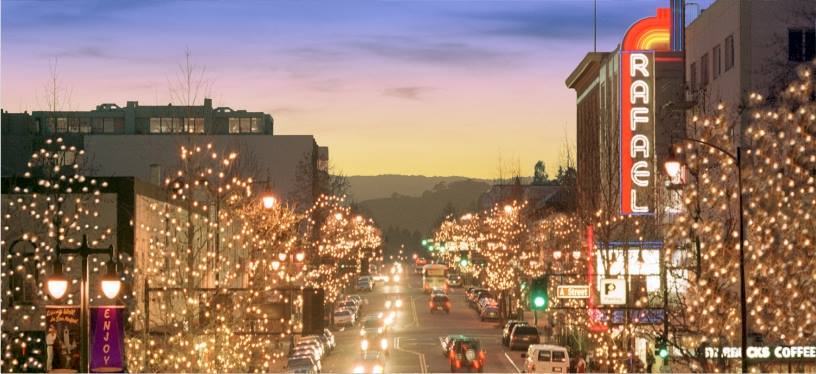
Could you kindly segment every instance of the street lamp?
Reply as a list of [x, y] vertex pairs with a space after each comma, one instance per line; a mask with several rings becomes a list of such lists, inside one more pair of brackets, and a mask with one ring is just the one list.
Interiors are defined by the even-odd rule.
[[50, 296], [57, 300], [64, 296], [68, 287], [68, 280], [63, 273], [61, 255], [78, 255], [82, 261], [81, 268], [82, 272], [80, 294], [80, 372], [89, 372], [89, 334], [88, 330], [89, 310], [89, 272], [88, 255], [108, 255], [110, 259], [107, 273], [101, 277], [101, 288], [106, 297], [112, 299], [116, 297], [121, 289], [121, 281], [116, 272], [115, 260], [112, 244], [106, 248], [92, 248], [88, 246], [87, 236], [83, 234], [80, 246], [75, 248], [61, 248], [58, 242], [56, 249], [56, 260], [53, 267], [53, 273], [46, 282]]
[[[739, 262], [740, 284], [740, 307], [741, 329], [741, 369], [743, 373], [748, 373], [747, 336], [747, 305], [745, 279], [745, 258], [744, 249], [745, 245], [743, 199], [743, 194], [741, 172], [741, 165], [742, 151], [740, 146], [736, 146], [736, 153], [732, 153], [722, 147], [700, 140], [692, 138], [682, 138], [680, 140], [701, 144], [717, 150], [725, 155], [735, 162], [736, 166], [738, 189], [739, 217]], [[681, 168], [681, 164], [671, 151], [664, 165], [665, 171], [673, 180], [678, 178]]]

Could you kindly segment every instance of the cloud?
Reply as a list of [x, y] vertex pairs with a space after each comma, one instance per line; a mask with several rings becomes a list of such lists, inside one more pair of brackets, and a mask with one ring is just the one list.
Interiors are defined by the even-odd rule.
[[494, 65], [498, 63], [508, 63], [520, 53], [510, 52], [489, 48], [478, 47], [466, 42], [456, 41], [431, 41], [416, 37], [398, 36], [382, 36], [362, 39], [346, 43], [351, 47], [384, 58], [408, 62], [413, 62], [429, 64], [460, 65]]
[[402, 99], [413, 100], [420, 100], [420, 96], [429, 91], [433, 89], [433, 88], [425, 86], [401, 86], [399, 87], [395, 87], [387, 88], [383, 91], [383, 95]]

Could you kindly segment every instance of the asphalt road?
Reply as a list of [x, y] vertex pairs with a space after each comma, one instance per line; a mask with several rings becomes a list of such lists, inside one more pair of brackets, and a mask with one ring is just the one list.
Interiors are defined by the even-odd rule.
[[[400, 373], [427, 373], [450, 372], [449, 362], [442, 353], [439, 337], [451, 334], [462, 334], [479, 339], [487, 354], [485, 372], [495, 372], [518, 373], [508, 357], [512, 357], [520, 368], [520, 351], [508, 352], [501, 346], [501, 329], [497, 322], [481, 322], [475, 310], [467, 306], [463, 288], [457, 288], [448, 294], [452, 303], [451, 314], [438, 313], [430, 314], [428, 307], [428, 296], [422, 292], [419, 276], [411, 275], [399, 285], [387, 285], [377, 284], [373, 292], [360, 294], [369, 301], [360, 315], [375, 314], [385, 309], [385, 302], [388, 298], [399, 297], [403, 300], [403, 307], [392, 329], [390, 338], [392, 350], [385, 367], [385, 372]], [[323, 359], [323, 372], [352, 372], [355, 361], [360, 355], [359, 325], [335, 331], [337, 347], [332, 354]]]

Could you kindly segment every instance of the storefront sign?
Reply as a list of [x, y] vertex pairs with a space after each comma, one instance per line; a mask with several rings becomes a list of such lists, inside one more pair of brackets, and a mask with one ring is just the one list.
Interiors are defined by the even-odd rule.
[[620, 117], [620, 157], [621, 215], [650, 214], [655, 213], [654, 188], [655, 184], [654, 143], [655, 138], [654, 91], [654, 51], [620, 51], [621, 104]]
[[124, 329], [123, 307], [118, 306], [91, 307], [90, 371], [121, 372], [124, 366]]
[[[747, 356], [751, 359], [816, 359], [816, 346], [749, 346], [747, 349]], [[705, 358], [741, 358], [741, 347], [706, 347], [704, 351]]]
[[77, 306], [46, 306], [46, 335], [45, 339], [46, 345], [46, 372], [54, 371], [71, 370], [78, 373], [80, 365], [80, 328], [79, 324], [80, 320], [80, 308]]
[[621, 305], [626, 304], [626, 279], [601, 279], [600, 296], [600, 301], [602, 305]]
[[557, 286], [557, 299], [585, 299], [589, 298], [589, 285], [567, 285], [565, 286]]

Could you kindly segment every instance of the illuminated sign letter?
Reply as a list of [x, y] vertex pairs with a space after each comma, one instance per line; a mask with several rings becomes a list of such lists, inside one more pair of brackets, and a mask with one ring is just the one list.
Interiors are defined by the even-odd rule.
[[631, 173], [631, 179], [637, 186], [642, 187], [648, 187], [649, 183], [649, 178], [651, 174], [648, 169], [648, 164], [644, 161], [638, 161], [633, 165]]
[[650, 214], [655, 212], [654, 190], [655, 186], [654, 172], [655, 165], [653, 150], [655, 125], [654, 120], [654, 51], [630, 51], [622, 50], [620, 60], [620, 106], [620, 132], [621, 136], [620, 157], [621, 214]]
[[630, 116], [631, 118], [631, 123], [630, 127], [632, 131], [635, 131], [638, 124], [646, 124], [650, 121], [649, 114], [649, 110], [645, 108], [632, 108]]
[[631, 96], [630, 100], [633, 105], [637, 103], [637, 99], [640, 99], [642, 104], [649, 104], [649, 88], [646, 82], [642, 80], [637, 80], [632, 83], [631, 90]]
[[631, 55], [630, 76], [636, 76], [638, 71], [643, 77], [649, 77], [649, 73], [648, 69], [649, 65], [649, 59], [645, 54], [641, 53], [632, 53]]

